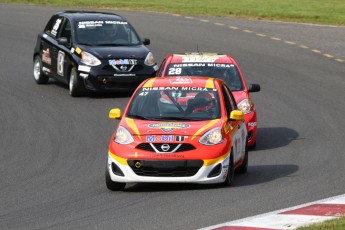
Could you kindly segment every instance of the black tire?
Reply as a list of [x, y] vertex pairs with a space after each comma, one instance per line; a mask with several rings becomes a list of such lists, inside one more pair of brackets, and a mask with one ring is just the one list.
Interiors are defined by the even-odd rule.
[[236, 171], [236, 173], [244, 174], [247, 173], [248, 169], [248, 147], [246, 142], [245, 153], [245, 155], [244, 160], [241, 165]]
[[229, 164], [228, 169], [227, 176], [224, 182], [223, 181], [223, 186], [231, 186], [233, 182], [234, 178], [234, 165], [233, 154], [231, 150]]
[[111, 180], [107, 166], [106, 168], [105, 176], [106, 184], [107, 188], [112, 191], [123, 191], [126, 185], [126, 183], [115, 182]]
[[49, 81], [49, 77], [42, 71], [42, 63], [41, 59], [39, 55], [36, 55], [34, 59], [33, 68], [33, 75], [35, 80], [37, 84], [45, 84]]
[[71, 72], [70, 70], [69, 87], [69, 92], [70, 96], [75, 97], [81, 96], [81, 87], [78, 80], [78, 75], [77, 71], [75, 67], [72, 67]]
[[256, 149], [257, 141], [255, 141], [253, 145], [248, 148], [251, 150], [252, 150]]

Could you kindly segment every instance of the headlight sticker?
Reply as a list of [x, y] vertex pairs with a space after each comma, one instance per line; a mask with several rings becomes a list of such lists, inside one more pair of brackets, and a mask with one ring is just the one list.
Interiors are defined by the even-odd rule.
[[77, 54], [81, 54], [82, 51], [78, 46], [75, 50], [75, 51]]

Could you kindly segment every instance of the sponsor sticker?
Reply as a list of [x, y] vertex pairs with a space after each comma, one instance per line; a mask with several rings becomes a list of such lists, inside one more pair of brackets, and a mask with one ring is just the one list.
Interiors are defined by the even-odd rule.
[[42, 66], [42, 71], [46, 73], [51, 73], [51, 70], [49, 68], [43, 67]]
[[251, 127], [256, 127], [257, 126], [257, 122], [248, 122], [248, 126]]
[[51, 32], [52, 35], [55, 36], [56, 36], [58, 30], [62, 21], [62, 19], [60, 18], [58, 18], [55, 23]]
[[183, 77], [175, 77], [177, 78], [169, 79], [171, 85], [172, 84], [190, 84], [192, 83], [192, 79], [191, 78]]
[[178, 142], [182, 142], [188, 137], [183, 136], [167, 135], [150, 135], [146, 136], [146, 142], [174, 142], [174, 141]]
[[109, 63], [109, 65], [135, 65], [137, 64], [137, 60], [135, 59], [112, 59], [108, 61]]
[[51, 65], [51, 60], [50, 51], [48, 47], [46, 50], [42, 50], [42, 62], [47, 63], [45, 64]]
[[204, 56], [183, 56], [182, 58], [182, 62], [214, 62], [217, 58], [218, 60], [218, 57], [214, 57], [208, 56], [210, 57]]
[[78, 55], [79, 54], [83, 51], [78, 47], [75, 49], [75, 51]]
[[159, 123], [149, 124], [148, 127], [156, 129], [160, 129], [165, 132], [171, 132], [172, 130], [179, 129], [185, 129], [190, 127], [190, 125], [185, 123], [166, 122], [165, 122], [161, 123]]
[[88, 72], [90, 72], [91, 68], [92, 67], [81, 65], [79, 65], [78, 68], [79, 71]]
[[[160, 90], [158, 91], [167, 90], [180, 90], [184, 91], [182, 90], [193, 91], [207, 91], [205, 92], [209, 91], [209, 89], [204, 87], [175, 87], [171, 86], [173, 87], [143, 87], [142, 90], [145, 91], [149, 91]], [[212, 91], [216, 91], [218, 90], [212, 89]]]

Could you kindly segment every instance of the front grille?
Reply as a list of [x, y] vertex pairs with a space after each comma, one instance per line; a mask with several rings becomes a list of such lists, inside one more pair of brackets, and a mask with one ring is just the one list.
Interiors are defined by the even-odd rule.
[[135, 174], [141, 176], [164, 177], [189, 177], [194, 176], [203, 165], [203, 160], [169, 160], [165, 161], [157, 160], [128, 160], [127, 163], [131, 167]]
[[[110, 65], [107, 65], [103, 67], [103, 70], [111, 72], [126, 73], [131, 72], [137, 72], [142, 70], [145, 68], [141, 65], [133, 65], [135, 66], [129, 65], [124, 65], [122, 66], [126, 66], [127, 70], [125, 71], [121, 71], [121, 65], [116, 65], [116, 69], [117, 67], [120, 71], [118, 72], [114, 67]], [[131, 71], [128, 71], [129, 70]]]
[[135, 147], [138, 149], [154, 152], [168, 152], [166, 153], [173, 152], [182, 152], [196, 149], [193, 145], [186, 143], [180, 144], [174, 143], [168, 144], [169, 146], [169, 150], [167, 151], [162, 150], [162, 145], [167, 143], [142, 143]]

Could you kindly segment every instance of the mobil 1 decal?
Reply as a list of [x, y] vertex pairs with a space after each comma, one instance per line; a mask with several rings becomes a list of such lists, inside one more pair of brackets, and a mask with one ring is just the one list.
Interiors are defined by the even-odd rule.
[[146, 142], [184, 142], [185, 138], [188, 138], [188, 136], [170, 135], [147, 135], [146, 138]]

